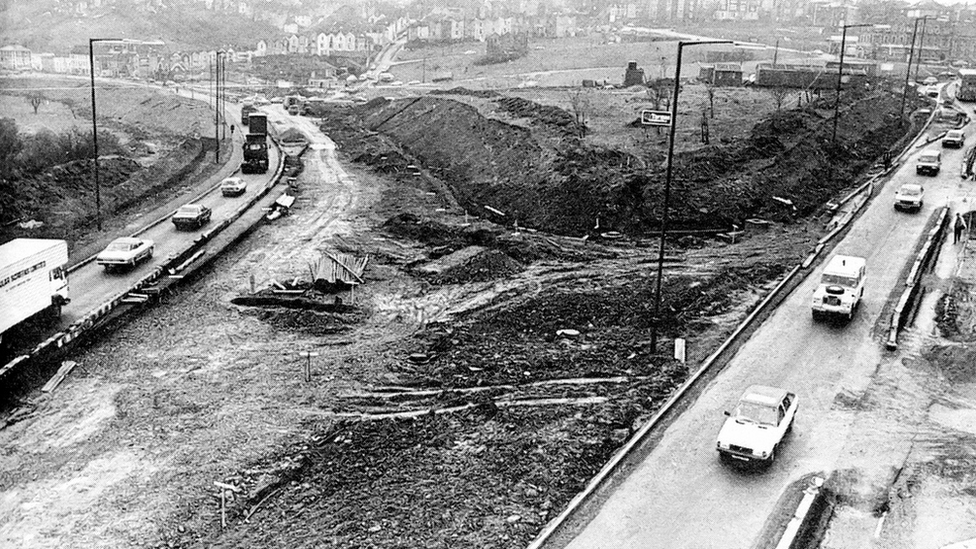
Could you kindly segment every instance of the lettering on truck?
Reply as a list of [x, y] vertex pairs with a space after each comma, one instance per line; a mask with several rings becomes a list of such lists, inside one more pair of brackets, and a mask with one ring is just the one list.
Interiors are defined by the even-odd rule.
[[54, 318], [60, 317], [61, 307], [69, 302], [68, 293], [68, 280], [66, 268], [68, 260], [67, 243], [62, 240], [18, 238], [0, 246], [0, 341], [7, 331], [22, 322], [43, 312], [50, 312]]

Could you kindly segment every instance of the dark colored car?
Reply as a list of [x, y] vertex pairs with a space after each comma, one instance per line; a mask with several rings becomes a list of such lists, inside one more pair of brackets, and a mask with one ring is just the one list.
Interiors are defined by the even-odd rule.
[[210, 221], [212, 213], [211, 209], [205, 206], [198, 204], [188, 204], [180, 207], [178, 211], [173, 215], [172, 220], [178, 230], [191, 230], [198, 229]]

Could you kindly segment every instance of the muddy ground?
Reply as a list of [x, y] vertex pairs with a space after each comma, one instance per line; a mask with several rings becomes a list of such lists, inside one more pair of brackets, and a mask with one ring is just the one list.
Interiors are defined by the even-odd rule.
[[[200, 279], [73, 358], [82, 366], [53, 398], [33, 395], [23, 401], [28, 412], [1, 432], [0, 478], [9, 525], [2, 538], [41, 547], [131, 546], [136, 547], [513, 547], [527, 544], [730, 331], [783, 273], [799, 262], [823, 232], [822, 204], [857, 182], [856, 174], [902, 137], [888, 113], [899, 98], [876, 94], [861, 98], [843, 126], [838, 150], [826, 145], [827, 120], [820, 111], [785, 113], [759, 125], [747, 141], [680, 157], [673, 216], [681, 232], [670, 241], [662, 300], [659, 350], [650, 349], [657, 251], [654, 235], [661, 183], [623, 153], [593, 149], [549, 126], [553, 110], [520, 103], [520, 115], [542, 116], [531, 130], [483, 117], [470, 105], [443, 97], [369, 104], [361, 109], [334, 112], [321, 122], [340, 147], [341, 167], [327, 150], [311, 148], [297, 182], [293, 215], [264, 227], [215, 263]], [[362, 286], [334, 294], [309, 284], [307, 264], [324, 252], [370, 257]], [[276, 281], [324, 304], [342, 298], [343, 308], [235, 305], [232, 300], [248, 294], [252, 276], [265, 296]], [[755, 216], [770, 222], [731, 238], [716, 237], [706, 229], [726, 230]], [[670, 358], [672, 337], [689, 338], [689, 361], [685, 365]], [[548, 181], [541, 177], [556, 159], [572, 159]], [[777, 209], [784, 194], [797, 208]], [[32, 512], [28, 501], [40, 504], [45, 513]]]

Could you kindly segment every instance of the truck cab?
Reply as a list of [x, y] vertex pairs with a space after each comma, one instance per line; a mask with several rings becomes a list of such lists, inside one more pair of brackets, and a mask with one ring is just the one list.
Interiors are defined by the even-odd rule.
[[866, 262], [864, 258], [852, 256], [836, 255], [829, 261], [822, 274], [820, 283], [814, 292], [812, 303], [812, 315], [815, 320], [825, 316], [838, 316], [850, 320], [863, 297], [866, 271]]

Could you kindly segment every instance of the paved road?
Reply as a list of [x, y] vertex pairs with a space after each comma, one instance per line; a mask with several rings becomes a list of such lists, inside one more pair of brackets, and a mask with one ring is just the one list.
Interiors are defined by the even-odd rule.
[[[148, 230], [138, 237], [153, 240], [156, 245], [153, 260], [145, 262], [130, 270], [109, 273], [93, 262], [78, 269], [70, 274], [71, 303], [62, 310], [62, 325], [66, 326], [83, 317], [104, 303], [114, 298], [166, 260], [169, 255], [183, 251], [201, 232], [231, 216], [234, 211], [262, 188], [273, 174], [273, 169], [266, 174], [236, 174], [248, 181], [246, 194], [236, 197], [223, 197], [218, 190], [208, 194], [197, 201], [212, 208], [213, 212], [211, 223], [200, 230], [192, 231], [176, 231], [172, 223], [168, 220]], [[241, 135], [236, 132], [233, 150], [223, 153], [232, 155], [226, 165], [208, 180], [209, 184], [215, 185], [236, 171], [241, 161]], [[228, 108], [231, 122], [239, 126], [239, 107], [230, 104]], [[276, 166], [278, 161], [278, 151], [272, 147], [270, 151], [269, 166]], [[153, 219], [145, 219], [147, 225]]]
[[[864, 302], [850, 325], [834, 325], [811, 321], [810, 300], [820, 274], [819, 269], [798, 287], [735, 356], [724, 372], [704, 390], [700, 398], [666, 430], [658, 446], [620, 485], [589, 522], [567, 544], [571, 549], [614, 548], [749, 548], [758, 540], [766, 521], [789, 486], [810, 473], [829, 471], [857, 463], [868, 477], [890, 471], [904, 460], [911, 443], [911, 433], [894, 418], [869, 430], [855, 424], [859, 412], [847, 404], [864, 393], [883, 357], [880, 329], [887, 324], [881, 310], [896, 297], [896, 283], [934, 209], [971, 192], [971, 184], [962, 184], [959, 176], [960, 150], [944, 150], [943, 169], [939, 177], [917, 177], [913, 160], [922, 149], [913, 149], [911, 156], [873, 200], [833, 252], [866, 257], [868, 278]], [[794, 390], [801, 400], [796, 427], [770, 470], [751, 474], [719, 463], [714, 441], [724, 416], [744, 387], [754, 383], [776, 385]], [[894, 212], [891, 199], [897, 186], [907, 181], [925, 183], [926, 205], [918, 215]]]

